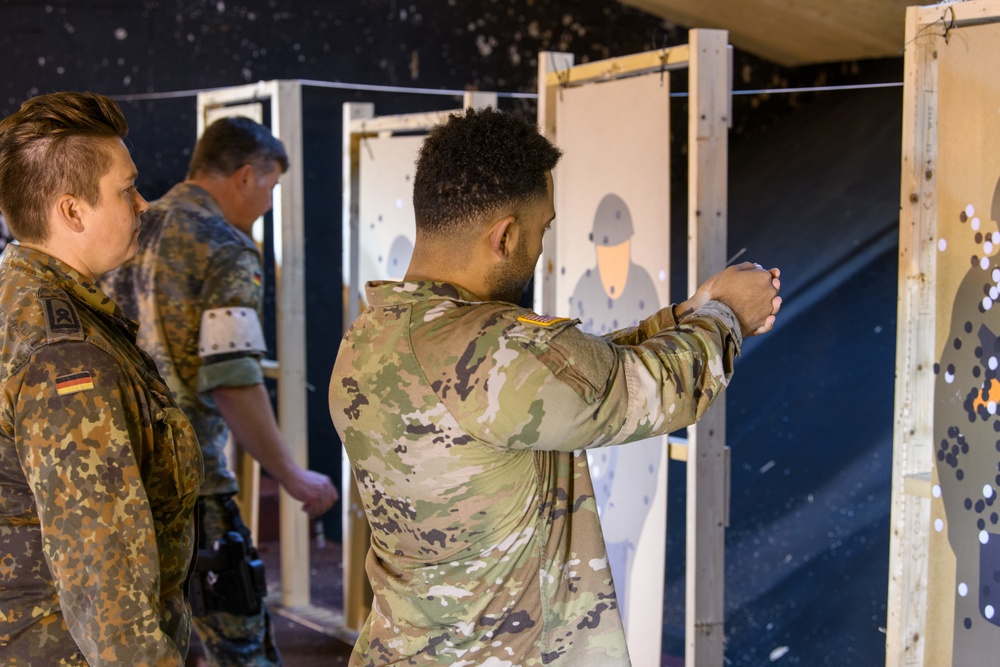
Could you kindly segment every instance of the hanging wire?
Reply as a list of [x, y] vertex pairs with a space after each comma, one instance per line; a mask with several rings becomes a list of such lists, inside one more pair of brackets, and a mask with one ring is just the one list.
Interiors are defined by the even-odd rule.
[[[305, 86], [394, 93], [451, 96], [462, 97], [466, 90], [453, 90], [388, 86], [307, 80], [299, 80]], [[823, 92], [856, 90], [876, 88], [901, 87], [904, 82], [884, 82], [884, 83], [784, 88], [747, 89], [733, 90], [732, 95], [783, 94], [806, 92]], [[203, 89], [133, 94], [110, 95], [110, 99], [127, 102], [194, 97], [199, 93], [226, 90], [232, 87], [220, 87]], [[537, 99], [537, 93], [505, 92], [495, 92], [500, 97], [527, 99]], [[569, 79], [569, 68], [556, 71], [561, 87], [567, 87]], [[671, 92], [670, 97], [688, 97], [688, 92]]]
[[[929, 33], [939, 37], [943, 37], [946, 45], [948, 44], [952, 33], [957, 27], [957, 20], [954, 7], [949, 5], [944, 10], [940, 19], [921, 28], [913, 38], [904, 44], [900, 52], [901, 54], [905, 52], [906, 47], [920, 38], [925, 36]], [[931, 32], [936, 30], [940, 30], [940, 32]]]

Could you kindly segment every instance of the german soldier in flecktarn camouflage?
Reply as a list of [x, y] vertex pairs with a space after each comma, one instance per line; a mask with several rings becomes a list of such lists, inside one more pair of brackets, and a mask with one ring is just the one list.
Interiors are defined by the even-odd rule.
[[5, 665], [182, 666], [189, 646], [191, 614], [183, 591], [194, 548], [193, 510], [203, 473], [200, 451], [191, 425], [172, 399], [152, 360], [135, 346], [137, 325], [124, 317], [114, 302], [95, 286], [95, 279], [135, 253], [140, 214], [148, 205], [135, 189], [136, 169], [122, 140], [128, 131], [120, 110], [109, 98], [87, 93], [57, 93], [33, 98], [0, 124], [0, 207], [18, 243], [7, 247], [0, 268], [0, 654]]
[[576, 320], [540, 316], [515, 305], [531, 278], [544, 235], [554, 218], [551, 171], [561, 155], [530, 123], [489, 109], [456, 115], [430, 133], [421, 150], [413, 183], [417, 233], [413, 256], [405, 280], [367, 285], [369, 308], [356, 320], [342, 342], [330, 384], [330, 412], [346, 447], [373, 534], [366, 566], [374, 593], [372, 612], [355, 646], [350, 665], [476, 665], [602, 667], [630, 664], [586, 459], [579, 450], [627, 443], [674, 431], [696, 421], [728, 384], [743, 336], [768, 331], [780, 306], [778, 272], [747, 263], [715, 275], [686, 302], [661, 310], [635, 327], [600, 337], [582, 333]]

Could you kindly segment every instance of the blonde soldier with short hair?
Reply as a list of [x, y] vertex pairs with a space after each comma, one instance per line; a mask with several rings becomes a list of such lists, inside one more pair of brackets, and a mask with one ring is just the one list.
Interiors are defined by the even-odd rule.
[[108, 98], [90, 93], [56, 93], [32, 98], [0, 124], [0, 208], [19, 243], [7, 246], [0, 267], [0, 651], [5, 665], [46, 667], [57, 665], [181, 667], [189, 647], [191, 613], [182, 589], [195, 549], [193, 510], [203, 475], [200, 450], [190, 422], [175, 405], [152, 360], [135, 346], [136, 326], [94, 282], [135, 253], [140, 217], [148, 204], [135, 189], [136, 169], [123, 143], [128, 128], [118, 106]]
[[768, 331], [780, 306], [778, 274], [747, 263], [715, 275], [685, 303], [659, 311], [636, 326], [601, 337], [582, 333], [576, 320], [541, 316], [515, 305], [533, 275], [545, 232], [554, 220], [552, 172], [561, 154], [530, 123], [487, 108], [453, 116], [426, 137], [417, 162], [413, 198], [417, 229], [413, 257], [404, 281], [368, 283], [368, 309], [356, 320], [342, 342], [330, 384], [330, 412], [346, 447], [373, 534], [366, 567], [375, 594], [371, 614], [354, 648], [350, 665], [479, 665], [601, 667], [630, 664], [587, 462], [580, 449], [628, 443], [677, 430], [696, 421], [728, 384], [743, 336]]

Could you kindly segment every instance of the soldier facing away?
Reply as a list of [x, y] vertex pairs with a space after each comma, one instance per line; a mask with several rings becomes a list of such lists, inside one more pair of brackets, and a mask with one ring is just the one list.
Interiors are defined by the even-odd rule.
[[[253, 221], [271, 209], [273, 189], [289, 162], [283, 145], [267, 128], [245, 117], [226, 117], [211, 123], [195, 146], [187, 179], [151, 205], [145, 217], [137, 255], [101, 283], [141, 325], [138, 343], [151, 354], [198, 434], [205, 461], [206, 478], [199, 499], [201, 549], [207, 549], [237, 532], [253, 563], [252, 546], [232, 496], [238, 491], [237, 480], [228, 467], [223, 451], [229, 434], [313, 516], [320, 516], [338, 500], [338, 493], [327, 476], [298, 466], [282, 439], [265, 385], [260, 360], [266, 350], [260, 319], [263, 297], [259, 251], [250, 236]], [[213, 665], [262, 667], [281, 664], [268, 609], [261, 600], [263, 589], [224, 591], [209, 584], [192, 588], [196, 611], [194, 626]], [[220, 569], [232, 575], [221, 580], [249, 583], [261, 572], [246, 572], [243, 558], [195, 574], [196, 583], [219, 574]]]
[[629, 658], [583, 448], [619, 445], [674, 431], [696, 421], [728, 384], [744, 336], [769, 331], [780, 306], [778, 272], [747, 263], [717, 273], [682, 304], [662, 309], [639, 324], [601, 337], [581, 332], [577, 320], [540, 316], [515, 305], [533, 274], [545, 232], [555, 219], [551, 173], [561, 154], [526, 121], [490, 109], [453, 115], [426, 137], [417, 162], [413, 198], [417, 231], [413, 256], [404, 281], [367, 284], [368, 308], [355, 322], [342, 342], [330, 384], [331, 415], [346, 447], [373, 534], [366, 567], [374, 592], [372, 611], [355, 646], [351, 665], [553, 665], [571, 667], [629, 665]]
[[128, 126], [115, 102], [92, 93], [56, 93], [27, 100], [19, 111], [0, 122], [0, 207], [18, 243], [7, 246], [0, 267], [0, 649], [4, 665], [181, 666], [188, 649], [191, 617], [183, 588], [194, 548], [194, 506], [203, 475], [201, 454], [192, 426], [173, 401], [154, 364], [135, 344], [136, 326], [94, 282], [135, 253], [140, 215], [149, 206], [134, 187], [137, 171], [123, 142]]

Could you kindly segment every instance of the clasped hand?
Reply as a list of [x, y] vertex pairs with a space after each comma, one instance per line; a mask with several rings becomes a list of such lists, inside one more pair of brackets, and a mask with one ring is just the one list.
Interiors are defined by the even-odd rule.
[[715, 300], [725, 304], [732, 309], [738, 320], [744, 336], [760, 335], [772, 329], [783, 299], [777, 294], [780, 290], [780, 270], [776, 268], [766, 270], [758, 264], [746, 262], [737, 265], [731, 266], [713, 276], [702, 284], [688, 302], [695, 309], [708, 300]]

